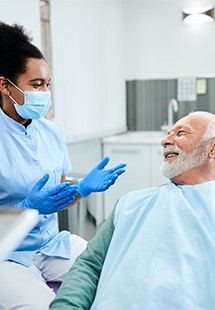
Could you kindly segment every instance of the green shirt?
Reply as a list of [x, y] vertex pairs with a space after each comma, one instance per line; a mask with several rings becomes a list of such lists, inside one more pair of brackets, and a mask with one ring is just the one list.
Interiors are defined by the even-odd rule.
[[61, 286], [60, 290], [54, 300], [50, 305], [50, 310], [61, 310], [84, 309], [89, 310], [94, 300], [97, 288], [98, 283], [104, 262], [112, 237], [114, 230], [114, 217], [115, 211], [114, 209], [106, 221], [105, 221], [96, 235], [88, 244], [87, 249], [79, 256], [67, 275]]

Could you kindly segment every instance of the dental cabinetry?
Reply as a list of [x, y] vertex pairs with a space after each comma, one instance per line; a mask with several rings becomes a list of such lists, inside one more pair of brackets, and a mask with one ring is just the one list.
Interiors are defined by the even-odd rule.
[[121, 176], [117, 181], [115, 185], [105, 192], [103, 193], [104, 211], [104, 218], [106, 219], [120, 197], [130, 191], [137, 190], [153, 186], [156, 186], [168, 182], [168, 180], [162, 176], [159, 170], [162, 160], [162, 148], [160, 143], [162, 138], [165, 135], [160, 131], [135, 131], [109, 137], [103, 139], [103, 152], [104, 156], [111, 156], [111, 165], [115, 165], [124, 161], [127, 164], [126, 173]]

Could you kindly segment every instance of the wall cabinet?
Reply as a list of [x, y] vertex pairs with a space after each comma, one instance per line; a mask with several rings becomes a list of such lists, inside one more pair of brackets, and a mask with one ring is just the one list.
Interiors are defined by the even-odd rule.
[[103, 139], [103, 155], [111, 157], [110, 166], [113, 166], [123, 162], [127, 163], [126, 173], [124, 173], [110, 189], [103, 193], [104, 215], [105, 219], [106, 219], [120, 197], [130, 191], [137, 190], [166, 183], [168, 180], [162, 176], [159, 170], [162, 160], [162, 148], [160, 144], [162, 136], [162, 132], [134, 132], [121, 135], [114, 136]]

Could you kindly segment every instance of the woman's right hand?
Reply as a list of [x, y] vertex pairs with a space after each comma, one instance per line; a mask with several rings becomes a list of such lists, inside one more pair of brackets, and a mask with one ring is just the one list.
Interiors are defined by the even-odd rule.
[[62, 183], [51, 189], [44, 190], [43, 188], [49, 178], [49, 174], [45, 174], [35, 185], [29, 195], [21, 202], [16, 205], [17, 208], [24, 208], [37, 209], [40, 214], [51, 214], [59, 211], [64, 208], [72, 202], [73, 202], [78, 191], [77, 185], [73, 185], [71, 186], [69, 182]]

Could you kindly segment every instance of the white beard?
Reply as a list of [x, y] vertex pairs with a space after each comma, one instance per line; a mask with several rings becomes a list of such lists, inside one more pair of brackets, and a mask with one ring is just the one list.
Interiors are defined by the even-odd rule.
[[204, 140], [199, 143], [196, 147], [192, 153], [188, 154], [181, 150], [180, 148], [171, 146], [165, 148], [165, 152], [174, 152], [178, 153], [177, 157], [174, 161], [170, 163], [166, 161], [163, 162], [160, 168], [161, 173], [166, 177], [169, 179], [171, 179], [176, 176], [197, 167], [201, 166], [203, 163], [208, 157], [208, 140]]

